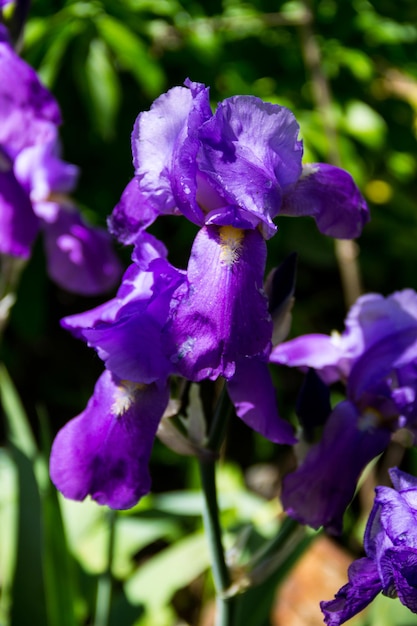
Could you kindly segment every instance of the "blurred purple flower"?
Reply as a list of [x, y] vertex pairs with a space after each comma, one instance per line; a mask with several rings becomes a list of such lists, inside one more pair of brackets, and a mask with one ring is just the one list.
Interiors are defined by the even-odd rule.
[[85, 224], [75, 206], [66, 195], [74, 188], [78, 175], [78, 168], [61, 160], [59, 154], [57, 128], [61, 121], [58, 105], [48, 90], [42, 86], [34, 70], [20, 59], [6, 40], [0, 40], [0, 117], [2, 121], [0, 131], [0, 253], [19, 257], [28, 258], [34, 241], [39, 231], [43, 230], [48, 269], [52, 279], [65, 289], [87, 295], [97, 294], [112, 288], [120, 277], [121, 266], [112, 249], [110, 236], [102, 229], [94, 228]]
[[321, 602], [321, 608], [325, 617], [324, 621], [329, 626], [338, 626], [355, 615], [369, 604], [379, 592], [392, 598], [396, 597], [414, 613], [417, 613], [417, 479], [393, 467], [390, 474], [394, 488], [384, 487], [377, 487], [375, 501], [365, 529], [364, 544], [366, 556], [354, 562], [348, 569], [349, 582], [337, 592], [334, 600]]
[[[310, 335], [299, 337], [275, 347], [271, 353], [270, 362], [304, 369], [313, 368], [326, 384], [341, 381], [346, 384], [347, 399], [336, 405], [326, 421], [321, 440], [311, 447], [298, 469], [284, 477], [282, 497], [284, 507], [291, 516], [314, 527], [325, 526], [328, 531], [338, 534], [341, 530], [343, 514], [354, 494], [358, 478], [365, 465], [383, 451], [389, 443], [392, 432], [401, 427], [408, 428], [415, 439], [417, 411], [416, 397], [417, 383], [417, 294], [411, 290], [404, 290], [385, 298], [374, 293], [361, 297], [351, 309], [346, 320], [346, 329], [342, 335]], [[311, 413], [314, 418], [315, 407], [311, 406]]]

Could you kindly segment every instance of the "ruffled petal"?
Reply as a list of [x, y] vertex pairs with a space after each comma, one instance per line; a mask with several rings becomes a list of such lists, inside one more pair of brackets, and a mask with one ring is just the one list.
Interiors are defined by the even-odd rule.
[[167, 348], [171, 355], [171, 359], [180, 374], [189, 379], [197, 381], [206, 378], [216, 379], [220, 374], [229, 379], [234, 375], [237, 360], [246, 357], [264, 355], [269, 352], [272, 333], [272, 323], [268, 310], [268, 303], [262, 288], [266, 254], [265, 243], [259, 231], [245, 231], [231, 227], [211, 227], [200, 229], [194, 242], [187, 273], [187, 281], [174, 296], [173, 308], [170, 321], [165, 330]]
[[381, 568], [384, 573], [384, 578], [387, 582], [387, 586], [384, 585], [383, 592], [387, 595], [395, 594], [406, 607], [414, 613], [417, 613], [417, 549], [408, 546], [392, 548], [386, 551], [381, 560]]
[[[200, 127], [199, 136], [202, 143], [202, 148], [199, 154], [199, 169], [207, 178], [216, 191], [225, 199], [224, 206], [238, 206], [243, 216], [246, 210], [263, 226], [265, 236], [272, 236], [276, 229], [272, 221], [280, 210], [282, 191], [286, 186], [296, 181], [301, 173], [302, 142], [298, 140], [299, 127], [292, 113], [284, 107], [267, 103], [253, 96], [236, 96], [225, 100], [219, 104], [214, 116]], [[236, 227], [245, 227], [236, 223]]]
[[364, 226], [369, 220], [369, 212], [365, 201], [350, 175], [346, 171], [328, 164], [317, 163], [304, 166], [302, 175], [285, 193], [280, 213], [284, 215], [299, 216], [307, 215], [314, 218], [321, 233], [332, 237], [350, 239], [358, 237], [361, 233]]
[[374, 562], [366, 557], [353, 562], [348, 571], [349, 582], [338, 591], [334, 600], [321, 602], [320, 606], [324, 616], [324, 620], [327, 626], [339, 626], [354, 616], [365, 608], [376, 596], [382, 589], [377, 569]]
[[[155, 100], [150, 110], [139, 115], [136, 121], [132, 135], [132, 148], [134, 160], [135, 172], [142, 194], [151, 204], [155, 211], [161, 214], [174, 213], [178, 202], [189, 219], [199, 224], [203, 224], [203, 214], [196, 201], [196, 172], [195, 155], [198, 148], [194, 135], [196, 130], [203, 120], [211, 116], [208, 97], [208, 91], [203, 85], [189, 82], [191, 88], [175, 87]], [[173, 191], [174, 183], [176, 196]]]
[[154, 385], [142, 386], [119, 380], [112, 376], [110, 372], [105, 371], [99, 379], [85, 411], [65, 425], [58, 434], [52, 446], [50, 462], [50, 472], [52, 480], [65, 497], [76, 500], [84, 500], [88, 494], [100, 504], [105, 504], [114, 509], [125, 509], [134, 506], [141, 497], [150, 491], [150, 479], [148, 465], [154, 439], [159, 422], [168, 402], [169, 395], [167, 389], [159, 389]]
[[324, 526], [329, 533], [338, 534], [342, 531], [343, 515], [355, 492], [357, 481], [366, 464], [385, 449], [390, 439], [390, 431], [383, 429], [368, 428], [360, 423], [360, 417], [355, 406], [348, 401], [343, 401], [335, 407], [326, 424], [320, 442], [312, 446], [303, 462], [297, 470], [285, 476], [283, 483], [282, 499], [283, 505], [287, 513], [302, 523], [317, 528]]
[[235, 374], [227, 383], [228, 392], [236, 410], [237, 415], [250, 427], [268, 439], [276, 443], [292, 445], [296, 442], [291, 425], [279, 417], [274, 386], [269, 372], [267, 363], [263, 362], [258, 359], [243, 359], [237, 362]]
[[121, 264], [113, 250], [111, 238], [105, 230], [89, 226], [84, 223], [77, 211], [71, 207], [60, 205], [55, 205], [57, 209], [55, 221], [44, 222], [44, 241], [47, 259], [48, 273], [55, 282], [66, 290], [85, 295], [93, 295], [102, 293], [114, 287], [121, 274]]

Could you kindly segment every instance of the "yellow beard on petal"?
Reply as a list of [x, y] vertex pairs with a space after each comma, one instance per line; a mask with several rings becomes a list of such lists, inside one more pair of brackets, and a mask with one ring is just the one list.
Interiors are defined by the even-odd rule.
[[126, 380], [122, 380], [117, 387], [114, 396], [114, 401], [111, 408], [111, 412], [114, 416], [119, 417], [129, 410], [134, 402], [139, 391], [142, 391], [147, 385], [136, 383]]
[[243, 240], [244, 238], [244, 230], [229, 226], [223, 226], [219, 228], [221, 250], [220, 251], [220, 262], [230, 268], [239, 258]]

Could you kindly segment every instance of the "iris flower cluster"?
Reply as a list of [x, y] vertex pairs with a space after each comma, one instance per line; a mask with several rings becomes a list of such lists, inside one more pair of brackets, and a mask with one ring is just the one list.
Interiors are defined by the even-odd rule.
[[334, 600], [322, 602], [321, 608], [325, 617], [325, 623], [329, 626], [338, 626], [355, 615], [369, 604], [380, 592], [389, 597], [396, 597], [413, 612], [417, 612], [417, 479], [393, 467], [390, 471], [393, 487], [377, 487], [374, 504], [365, 529], [364, 544], [366, 556], [355, 561], [349, 568], [349, 582], [338, 591]]
[[0, 254], [27, 259], [38, 233], [42, 231], [49, 275], [58, 284], [66, 290], [88, 295], [104, 292], [114, 286], [120, 278], [121, 270], [120, 264], [112, 248], [111, 238], [105, 230], [86, 225], [68, 194], [75, 188], [79, 168], [61, 160], [58, 131], [61, 120], [60, 110], [53, 96], [40, 82], [34, 70], [17, 55], [10, 42], [6, 28], [0, 24], [0, 233]]
[[[417, 429], [417, 294], [409, 289], [391, 295], [386, 298], [378, 294], [368, 294], [359, 298], [347, 316], [345, 330], [341, 335], [334, 333], [330, 336], [318, 334], [302, 336], [276, 346], [271, 353], [271, 361], [278, 364], [314, 370], [325, 387], [339, 381], [346, 386], [346, 399], [324, 412], [325, 424], [319, 441], [310, 446], [298, 469], [285, 477], [283, 483], [282, 502], [288, 513], [298, 520], [315, 528], [323, 526], [331, 533], [341, 533], [344, 513], [354, 495], [358, 479], [368, 462], [384, 451], [396, 430], [404, 428], [409, 431], [410, 444], [416, 441]], [[320, 404], [311, 402], [304, 423], [314, 422]]]
[[[109, 220], [110, 231], [125, 245], [133, 245], [132, 262], [124, 276], [116, 297], [95, 309], [62, 320], [64, 326], [95, 349], [106, 367], [85, 410], [58, 433], [52, 448], [50, 467], [52, 480], [65, 496], [79, 500], [88, 496], [113, 508], [130, 508], [151, 488], [148, 464], [156, 431], [169, 401], [172, 376], [195, 382], [222, 379], [238, 416], [251, 427], [275, 443], [292, 444], [296, 441], [291, 425], [279, 417], [269, 364], [274, 332], [270, 303], [263, 288], [268, 239], [276, 234], [274, 219], [280, 215], [313, 216], [321, 233], [334, 237], [357, 238], [369, 217], [366, 204], [348, 172], [322, 163], [302, 165], [303, 146], [297, 121], [289, 109], [249, 96], [236, 96], [223, 100], [212, 113], [207, 86], [187, 80], [184, 87], [175, 87], [155, 100], [150, 110], [138, 115], [132, 135], [134, 174]], [[198, 226], [186, 270], [174, 267], [168, 260], [166, 247], [146, 230], [158, 217], [169, 214], [182, 216]]]

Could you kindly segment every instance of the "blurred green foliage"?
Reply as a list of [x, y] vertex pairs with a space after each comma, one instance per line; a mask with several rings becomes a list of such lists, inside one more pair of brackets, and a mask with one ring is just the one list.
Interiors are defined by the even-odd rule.
[[[417, 289], [415, 263], [417, 252], [417, 4], [411, 1], [261, 0], [242, 2], [236, 0], [33, 0], [21, 55], [37, 69], [60, 103], [64, 121], [61, 134], [64, 158], [80, 166], [82, 174], [75, 197], [86, 217], [102, 226], [132, 175], [130, 136], [135, 118], [163, 91], [189, 78], [210, 85], [213, 103], [236, 94], [249, 94], [290, 107], [300, 122], [306, 161], [327, 160], [336, 149], [342, 166], [353, 174], [370, 206], [372, 218], [357, 245], [364, 290], [387, 294], [406, 287]], [[106, 558], [110, 527], [107, 512], [92, 504], [75, 505], [60, 500], [47, 481], [48, 442], [61, 425], [84, 408], [102, 366], [96, 356], [59, 327], [59, 318], [94, 306], [104, 299], [76, 297], [57, 289], [46, 276], [42, 248], [38, 244], [22, 278], [17, 301], [0, 351], [24, 404], [19, 407], [9, 377], [2, 372], [3, 413], [9, 424], [1, 433], [10, 446], [0, 450], [1, 498], [1, 568], [0, 624], [7, 624], [6, 609], [14, 597], [11, 626], [70, 626], [93, 623], [97, 586], [105, 585]], [[152, 464], [154, 492], [135, 509], [118, 517], [116, 531], [115, 585], [110, 624], [146, 626], [170, 626], [180, 614], [185, 619], [197, 619], [195, 610], [212, 596], [211, 582], [202, 576], [208, 565], [202, 537], [194, 468], [156, 442]], [[318, 234], [311, 219], [280, 218], [278, 235], [269, 242], [269, 267], [279, 264], [291, 251], [299, 252], [298, 273], [292, 335], [343, 328], [345, 306], [333, 242]], [[276, 510], [266, 498], [248, 493], [244, 481], [246, 469], [258, 463], [281, 461], [276, 446], [260, 440], [235, 419], [226, 449], [230, 460], [221, 473], [222, 515], [233, 543], [246, 524], [254, 524], [254, 539], [277, 532]], [[182, 220], [168, 216], [153, 227], [153, 232], [167, 243], [172, 262], [184, 267], [196, 228]], [[311, 29], [321, 52], [320, 70], [331, 88], [331, 102], [326, 116], [320, 111], [307, 41]], [[290, 418], [299, 375], [274, 370], [283, 414]], [[396, 611], [388, 620], [391, 626], [408, 623]], [[376, 605], [371, 623], [381, 625], [383, 610]], [[335, 126], [336, 143], [329, 146], [327, 125]], [[264, 607], [255, 626], [268, 624], [268, 610]], [[127, 265], [130, 253], [118, 247]], [[181, 576], [171, 579], [174, 568], [181, 568]], [[170, 499], [157, 493], [173, 491]], [[46, 433], [45, 421], [50, 423], [51, 436]], [[187, 558], [191, 548], [198, 559]]]

